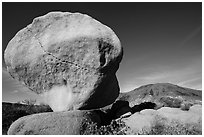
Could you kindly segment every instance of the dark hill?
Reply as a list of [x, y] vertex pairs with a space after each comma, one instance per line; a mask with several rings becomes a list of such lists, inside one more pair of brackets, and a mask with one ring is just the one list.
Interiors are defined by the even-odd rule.
[[154, 102], [161, 105], [166, 106], [167, 106], [168, 102], [173, 104], [174, 105], [177, 103], [182, 104], [180, 103], [187, 102], [192, 104], [197, 103], [201, 103], [202, 99], [202, 91], [200, 90], [196, 90], [182, 87], [168, 83], [159, 83], [155, 84], [151, 84], [139, 87], [129, 92], [124, 93], [120, 93], [120, 94], [117, 100], [121, 100], [128, 101], [130, 104], [130, 106], [133, 106], [142, 102]]

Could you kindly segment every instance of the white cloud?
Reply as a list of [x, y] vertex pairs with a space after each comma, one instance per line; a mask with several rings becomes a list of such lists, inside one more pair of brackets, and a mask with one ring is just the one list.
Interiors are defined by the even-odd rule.
[[195, 78], [186, 80], [186, 81], [179, 82], [178, 85], [185, 87], [187, 87], [201, 90], [202, 88], [202, 82], [201, 84], [202, 78], [201, 77], [197, 77]]
[[202, 26], [198, 26], [200, 27], [194, 29], [191, 33], [190, 32], [188, 36], [187, 34], [187, 37], [182, 41], [180, 45], [181, 45], [181, 47], [185, 45], [186, 43], [194, 37], [201, 31], [202, 31]]
[[186, 81], [179, 82], [178, 84], [182, 86], [183, 85], [185, 85], [191, 83], [200, 79], [200, 77], [196, 77], [196, 78], [186, 80]]
[[8, 91], [12, 93], [22, 93], [31, 94], [31, 95], [36, 93], [31, 92], [27, 87], [23, 85], [18, 81], [12, 78], [8, 72], [4, 69], [2, 69], [2, 88], [3, 92], [7, 92]]

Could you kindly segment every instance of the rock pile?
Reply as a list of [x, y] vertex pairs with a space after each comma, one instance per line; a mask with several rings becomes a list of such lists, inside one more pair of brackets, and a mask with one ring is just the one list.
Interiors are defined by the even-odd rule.
[[114, 32], [108, 27], [98, 21], [87, 15], [79, 13], [59, 12], [52, 12], [43, 16], [35, 18], [31, 24], [19, 31], [9, 43], [4, 54], [7, 69], [12, 77], [16, 79], [26, 86], [34, 92], [44, 97], [47, 104], [56, 112], [34, 115], [21, 118], [12, 124], [7, 134], [81, 134], [81, 127], [84, 127], [84, 123], [87, 119], [100, 125], [100, 119], [93, 118], [93, 114], [96, 118], [98, 114], [96, 114], [88, 110], [101, 108], [111, 104], [115, 101], [119, 94], [119, 85], [115, 74], [122, 59], [123, 51], [120, 41]]

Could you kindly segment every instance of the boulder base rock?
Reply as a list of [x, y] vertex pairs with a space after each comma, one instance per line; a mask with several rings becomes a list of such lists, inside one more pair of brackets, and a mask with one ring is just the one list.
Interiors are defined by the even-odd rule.
[[196, 106], [192, 106], [189, 111], [182, 111], [181, 109], [177, 108], [163, 107], [157, 110], [150, 109], [146, 109], [136, 113], [127, 118], [122, 119], [129, 128], [130, 126], [130, 130], [135, 131], [141, 131], [144, 129], [152, 129], [150, 128], [156, 124], [156, 123], [161, 122], [164, 124], [170, 123], [176, 121], [186, 124], [201, 124], [202, 118], [202, 106], [200, 105], [194, 105]]
[[82, 111], [76, 110], [78, 111], [59, 112], [55, 112], [36, 114], [32, 115], [23, 117], [14, 122], [10, 127], [8, 131], [8, 135], [76, 135], [83, 134], [83, 133], [88, 125], [88, 122], [98, 123], [96, 124], [100, 125], [100, 117], [95, 113], [91, 111]]
[[93, 109], [100, 108], [113, 103], [119, 94], [119, 88], [117, 79], [115, 75], [123, 54], [122, 48], [119, 40], [115, 33], [108, 27], [102, 24], [88, 15], [78, 13], [60, 12], [52, 12], [34, 19], [32, 23], [25, 28], [19, 31], [9, 43], [5, 51], [4, 57], [7, 68], [12, 77], [18, 80], [23, 84], [36, 93], [42, 95], [54, 111], [60, 111], [78, 109]]

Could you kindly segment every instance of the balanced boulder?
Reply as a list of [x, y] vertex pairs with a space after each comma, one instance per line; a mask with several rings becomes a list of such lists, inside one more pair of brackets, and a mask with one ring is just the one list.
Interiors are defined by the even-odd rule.
[[5, 51], [4, 57], [7, 68], [12, 77], [18, 80], [34, 92], [43, 96], [47, 102], [54, 111], [59, 111], [81, 109], [83, 110], [100, 108], [113, 103], [119, 94], [119, 88], [117, 79], [115, 74], [121, 61], [123, 53], [122, 47], [118, 38], [112, 30], [91, 17], [80, 13], [58, 12], [52, 12], [34, 19], [32, 23], [25, 28], [19, 31], [9, 43]]
[[92, 111], [84, 111], [76, 110], [76, 111], [56, 112], [43, 113], [26, 116], [23, 117], [14, 122], [10, 127], [8, 131], [8, 135], [78, 135], [83, 134], [87, 129], [88, 131], [88, 124], [93, 123], [97, 123], [95, 124], [100, 125], [100, 118], [97, 114]]

